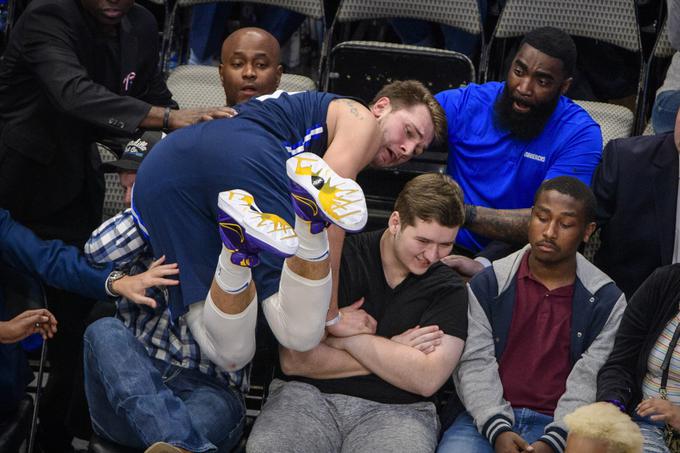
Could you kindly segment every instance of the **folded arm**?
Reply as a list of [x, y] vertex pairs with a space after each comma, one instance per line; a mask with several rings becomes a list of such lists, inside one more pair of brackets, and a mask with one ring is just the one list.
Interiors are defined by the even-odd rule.
[[306, 352], [299, 352], [282, 347], [280, 347], [280, 360], [282, 371], [289, 376], [299, 376], [316, 379], [328, 379], [345, 378], [370, 374], [371, 372], [347, 352], [329, 346], [323, 342], [311, 350]]
[[386, 381], [404, 390], [427, 397], [433, 395], [451, 375], [463, 350], [464, 343], [462, 339], [448, 335], [442, 335], [441, 343], [432, 353], [426, 354], [414, 348], [381, 336], [362, 334], [350, 337], [338, 338], [329, 338], [328, 342], [334, 347], [346, 351], [366, 368]]

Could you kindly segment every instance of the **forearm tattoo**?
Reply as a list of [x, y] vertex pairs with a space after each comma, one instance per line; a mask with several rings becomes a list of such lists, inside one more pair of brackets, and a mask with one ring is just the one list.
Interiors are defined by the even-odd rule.
[[466, 205], [466, 216], [465, 227], [475, 233], [490, 239], [513, 243], [523, 244], [527, 242], [528, 226], [530, 215], [530, 209], [517, 209], [499, 210], [471, 205]]

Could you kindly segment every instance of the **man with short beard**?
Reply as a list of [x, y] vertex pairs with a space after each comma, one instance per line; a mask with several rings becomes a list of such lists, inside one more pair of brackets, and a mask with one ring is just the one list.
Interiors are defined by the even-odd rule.
[[[542, 181], [562, 175], [574, 176], [588, 185], [601, 156], [602, 140], [599, 126], [582, 108], [563, 96], [570, 87], [576, 61], [576, 48], [570, 36], [556, 28], [544, 27], [529, 32], [524, 38], [508, 72], [506, 82], [493, 82], [440, 92], [436, 97], [447, 113], [449, 153], [448, 172], [464, 189], [466, 205], [466, 228], [462, 228], [455, 242], [474, 254], [484, 250], [491, 240], [522, 244], [527, 242], [527, 227], [533, 195]], [[465, 274], [472, 275], [483, 268], [483, 263], [452, 254], [443, 261]]]

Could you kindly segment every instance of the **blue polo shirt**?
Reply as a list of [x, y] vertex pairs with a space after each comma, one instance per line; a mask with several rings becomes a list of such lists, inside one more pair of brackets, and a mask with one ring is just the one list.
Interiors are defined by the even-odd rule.
[[[562, 95], [555, 109], [541, 134], [530, 141], [519, 140], [508, 131], [499, 129], [493, 121], [493, 107], [505, 84], [501, 82], [490, 82], [482, 85], [472, 84], [466, 87], [437, 93], [436, 98], [446, 111], [448, 126], [448, 172], [463, 188], [466, 203], [498, 209], [513, 209], [528, 208], [532, 206], [534, 194], [543, 180], [562, 175], [574, 176], [589, 185], [594, 171], [600, 160], [602, 148], [602, 139], [599, 126], [586, 111]], [[477, 252], [486, 246], [489, 240], [461, 228], [456, 240], [457, 244]]]

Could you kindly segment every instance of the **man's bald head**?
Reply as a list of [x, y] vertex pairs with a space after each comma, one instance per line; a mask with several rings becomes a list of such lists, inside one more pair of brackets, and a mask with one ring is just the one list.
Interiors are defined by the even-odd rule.
[[227, 105], [232, 105], [246, 101], [253, 97], [273, 93], [277, 88], [283, 71], [280, 62], [280, 47], [276, 38], [263, 29], [252, 27], [246, 27], [238, 30], [229, 35], [223, 43], [221, 53], [221, 63], [219, 67], [219, 71], [225, 93]]

